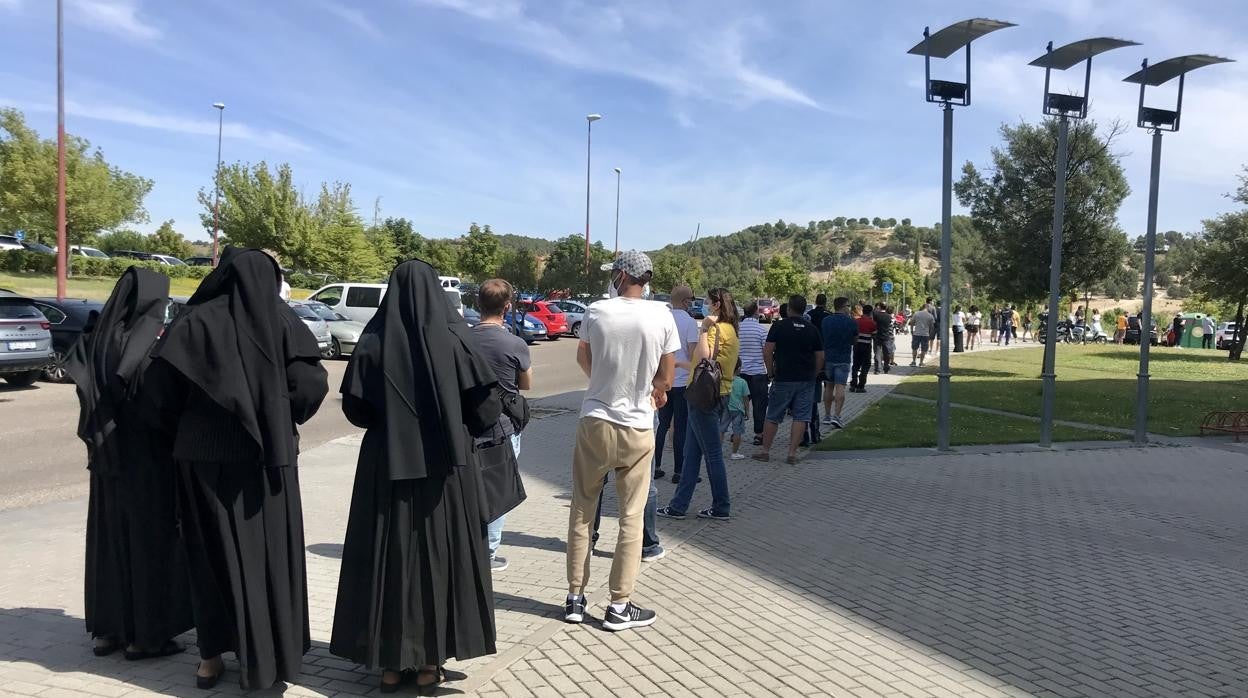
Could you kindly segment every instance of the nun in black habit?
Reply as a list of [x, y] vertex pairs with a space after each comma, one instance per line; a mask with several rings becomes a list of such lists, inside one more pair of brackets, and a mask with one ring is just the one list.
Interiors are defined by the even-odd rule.
[[332, 653], [371, 668], [383, 668], [381, 691], [393, 692], [406, 675], [426, 692], [444, 680], [443, 663], [452, 658], [463, 660], [496, 652], [493, 601], [479, 465], [473, 450], [473, 437], [487, 433], [502, 412], [492, 368], [474, 349], [468, 328], [447, 302], [434, 268], [421, 260], [410, 260], [395, 268], [380, 308], [368, 324], [351, 358], [342, 387], [344, 413], [353, 424], [367, 429], [360, 451], [345, 539], [331, 645]]
[[87, 445], [90, 477], [85, 565], [85, 613], [87, 629], [95, 639], [95, 655], [104, 656], [124, 646], [127, 660], [163, 656], [184, 651], [172, 638], [192, 627], [184, 556], [179, 542], [175, 514], [176, 492], [169, 444], [134, 414], [151, 351], [163, 328], [169, 288], [169, 277], [132, 266], [122, 276], [93, 324], [71, 350], [66, 362], [67, 373], [75, 384], [80, 404], [78, 435]]
[[313, 335], [278, 296], [281, 277], [276, 261], [261, 251], [226, 248], [217, 268], [206, 277], [157, 345], [149, 377], [150, 413], [160, 420], [172, 438], [178, 485], [180, 523], [189, 561], [191, 596], [200, 654], [197, 685], [211, 689], [225, 670], [220, 654], [234, 651], [240, 665], [240, 685], [244, 688], [267, 688], [278, 680], [295, 681], [310, 643], [302, 514], [297, 468], [298, 426], [313, 416], [327, 392], [326, 371], [319, 365], [319, 351]]

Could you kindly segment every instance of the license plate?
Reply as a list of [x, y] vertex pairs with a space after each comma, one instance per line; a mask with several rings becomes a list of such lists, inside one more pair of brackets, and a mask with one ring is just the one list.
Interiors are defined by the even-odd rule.
[[29, 350], [33, 350], [37, 348], [37, 343], [33, 341], [27, 342], [8, 342], [8, 348], [10, 351]]

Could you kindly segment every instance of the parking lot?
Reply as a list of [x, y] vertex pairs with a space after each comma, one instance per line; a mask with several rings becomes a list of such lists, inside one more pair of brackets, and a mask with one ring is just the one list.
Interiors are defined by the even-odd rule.
[[[78, 419], [78, 403], [73, 385], [40, 382], [29, 388], [16, 388], [0, 383], [0, 497], [0, 510], [4, 510], [85, 496], [87, 491], [86, 449], [75, 433]], [[533, 395], [539, 397], [583, 389], [585, 381], [575, 363], [576, 339], [566, 337], [559, 340], [540, 342], [531, 348], [535, 374]], [[358, 430], [345, 419], [339, 406], [338, 392], [347, 361], [326, 361], [330, 393], [318, 414], [301, 429], [301, 447], [306, 450]]]

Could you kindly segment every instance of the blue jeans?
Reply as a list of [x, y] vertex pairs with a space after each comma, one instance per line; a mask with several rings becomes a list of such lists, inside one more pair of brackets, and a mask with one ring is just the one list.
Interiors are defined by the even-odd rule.
[[[506, 516], [505, 514], [489, 524], [487, 528], [488, 534], [488, 544], [491, 561], [495, 556], [497, 550], [501, 544], [502, 534]], [[518, 433], [510, 435], [512, 447], [518, 461], [521, 451], [521, 447], [522, 435]]]
[[661, 470], [663, 453], [669, 429], [674, 429], [673, 438], [673, 453], [674, 473], [680, 474], [683, 468], [687, 423], [687, 405], [685, 397], [686, 386], [671, 388], [667, 394], [667, 404], [658, 410], [655, 437], [655, 470]]
[[727, 516], [730, 512], [729, 489], [726, 469], [723, 457], [719, 428], [724, 402], [720, 401], [720, 406], [710, 411], [703, 411], [692, 405], [688, 405], [688, 433], [681, 481], [669, 505], [674, 512], [687, 513], [698, 480], [702, 457], [706, 457], [708, 475], [712, 492], [712, 511], [718, 515]]

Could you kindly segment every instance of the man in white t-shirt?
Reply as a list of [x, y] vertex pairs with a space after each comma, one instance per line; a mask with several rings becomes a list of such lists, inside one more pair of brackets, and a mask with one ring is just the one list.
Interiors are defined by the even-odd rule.
[[652, 263], [646, 254], [633, 250], [618, 255], [611, 268], [610, 299], [595, 302], [586, 311], [576, 360], [590, 381], [582, 405], [573, 457], [572, 490], [567, 548], [568, 595], [565, 604], [565, 621], [578, 624], [584, 620], [586, 600], [583, 593], [590, 577], [591, 533], [605, 475], [614, 472], [619, 506], [619, 532], [610, 575], [611, 602], [603, 621], [604, 629], [615, 631], [654, 624], [656, 612], [639, 607], [630, 601], [641, 562], [644, 511], [649, 493], [653, 458], [655, 409], [664, 407], [673, 382], [677, 352], [682, 348], [675, 320], [665, 305], [643, 299], [643, 293], [653, 274]]
[[673, 473], [678, 477], [682, 471], [688, 411], [684, 396], [691, 368], [690, 360], [699, 338], [699, 327], [697, 321], [689, 314], [688, 309], [693, 297], [692, 289], [687, 286], [677, 286], [671, 290], [670, 305], [681, 346], [676, 353], [676, 366], [672, 388], [667, 392], [667, 404], [659, 410], [659, 420], [655, 435], [655, 469], [654, 478], [660, 479], [665, 476], [662, 466], [662, 455], [669, 430], [673, 430]]

